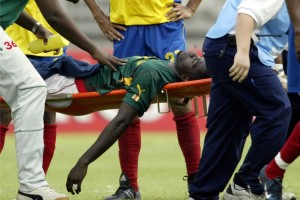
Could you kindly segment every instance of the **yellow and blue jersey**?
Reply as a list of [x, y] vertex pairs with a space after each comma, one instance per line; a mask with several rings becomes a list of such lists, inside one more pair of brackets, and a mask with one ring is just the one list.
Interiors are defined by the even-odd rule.
[[164, 16], [172, 8], [167, 6], [173, 3], [181, 3], [181, 0], [120, 0], [110, 0], [110, 18], [111, 22], [128, 26], [135, 25], [149, 25], [165, 23], [170, 21]]
[[[59, 54], [55, 55], [53, 54], [56, 52], [52, 51], [44, 53], [35, 54], [29, 51], [28, 48], [30, 42], [37, 39], [37, 38], [32, 32], [27, 30], [16, 24], [14, 24], [10, 26], [4, 31], [10, 36], [23, 52], [23, 53], [27, 55], [31, 55], [43, 57], [56, 57], [61, 55], [64, 53], [62, 49]], [[41, 13], [39, 9], [34, 0], [29, 0], [27, 4], [26, 5], [24, 10], [37, 21], [41, 23], [47, 29], [53, 34], [57, 34], [57, 33], [47, 22]], [[66, 43], [69, 43], [66, 39], [62, 38], [64, 39]]]

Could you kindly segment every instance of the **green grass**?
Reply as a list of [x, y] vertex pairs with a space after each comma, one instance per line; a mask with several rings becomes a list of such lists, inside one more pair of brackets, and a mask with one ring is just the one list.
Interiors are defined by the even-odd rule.
[[[187, 187], [186, 182], [181, 179], [186, 173], [185, 166], [182, 154], [178, 145], [176, 134], [162, 134], [144, 134], [142, 137], [142, 147], [139, 164], [139, 184], [143, 200], [178, 200], [187, 199]], [[83, 183], [81, 195], [71, 196], [70, 194], [70, 199], [75, 200], [98, 200], [105, 196], [112, 194], [118, 188], [118, 180], [120, 173], [118, 158], [117, 146], [115, 144], [112, 149], [108, 150], [104, 155], [89, 166], [88, 173]], [[66, 193], [65, 182], [69, 171], [86, 149], [95, 141], [97, 134], [93, 134], [75, 135], [71, 134], [67, 135], [62, 134], [57, 137], [57, 146], [54, 158], [47, 174], [47, 179], [50, 185], [58, 191]], [[6, 143], [0, 158], [0, 200], [11, 200], [15, 198], [18, 187], [14, 139], [11, 133], [6, 139]], [[300, 167], [300, 160], [296, 160], [289, 168], [284, 179], [284, 185], [286, 190], [298, 193], [298, 198], [300, 198], [300, 194], [299, 190], [300, 186], [300, 175], [299, 171]], [[249, 146], [249, 140], [246, 145]]]

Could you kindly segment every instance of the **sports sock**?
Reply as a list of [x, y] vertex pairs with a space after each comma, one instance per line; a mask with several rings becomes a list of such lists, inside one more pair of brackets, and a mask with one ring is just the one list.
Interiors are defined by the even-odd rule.
[[56, 137], [57, 131], [56, 132], [57, 126], [56, 124], [45, 124], [44, 127], [44, 145], [43, 164], [43, 168], [45, 175], [47, 172], [54, 154], [56, 141]]
[[1, 153], [5, 143], [5, 135], [8, 130], [8, 127], [3, 125], [0, 125], [0, 153]]
[[300, 155], [300, 122], [298, 122], [294, 128], [290, 136], [279, 153], [276, 156], [267, 167], [266, 172], [267, 177], [271, 179], [278, 178], [283, 178], [286, 169], [289, 165], [291, 163]]
[[132, 124], [127, 128], [123, 135], [119, 138], [118, 142], [119, 146], [119, 158], [122, 172], [126, 174], [131, 182], [131, 186], [137, 191], [139, 190], [138, 187], [138, 159], [141, 147], [141, 135], [140, 120], [138, 119], [134, 120]]
[[201, 152], [200, 143], [200, 132], [199, 128], [194, 112], [189, 113], [182, 116], [178, 116], [173, 118], [176, 124], [177, 134], [178, 140], [185, 159], [187, 171], [188, 175], [192, 174], [198, 171], [198, 167], [200, 159]]

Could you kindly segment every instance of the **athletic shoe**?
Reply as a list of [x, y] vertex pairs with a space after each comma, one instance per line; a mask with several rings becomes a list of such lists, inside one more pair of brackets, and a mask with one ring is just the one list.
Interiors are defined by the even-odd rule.
[[25, 192], [18, 191], [18, 194], [16, 200], [69, 200], [69, 199], [66, 195], [55, 192], [53, 189], [48, 186], [45, 186], [38, 188], [30, 192], [25, 193]]
[[283, 192], [282, 195], [282, 200], [296, 200], [296, 195], [293, 193], [287, 192]]
[[192, 174], [184, 176], [183, 179], [184, 181], [188, 181], [187, 182], [188, 190], [190, 185], [192, 182], [193, 182], [197, 173], [192, 173]]
[[251, 193], [249, 188], [244, 188], [238, 185], [233, 183], [234, 184], [230, 184], [227, 189], [224, 193], [222, 199], [225, 200], [263, 200], [265, 199], [263, 195], [256, 195]]
[[130, 185], [130, 181], [126, 174], [125, 173], [121, 173], [119, 180], [120, 185], [116, 192], [111, 196], [105, 198], [105, 200], [141, 200], [141, 197], [140, 192], [136, 192], [132, 186]]
[[261, 182], [263, 186], [264, 187], [266, 200], [296, 200], [296, 198], [295, 194], [291, 193], [283, 192], [282, 179], [278, 178], [274, 179], [269, 179], [266, 175], [266, 166], [261, 169], [259, 177]]

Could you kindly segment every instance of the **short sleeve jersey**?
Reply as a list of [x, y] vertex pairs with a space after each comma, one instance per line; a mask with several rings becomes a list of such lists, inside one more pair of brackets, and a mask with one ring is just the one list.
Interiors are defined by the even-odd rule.
[[18, 18], [18, 17], [23, 10], [28, 0], [0, 0], [0, 26], [4, 28], [2, 29], [5, 29], [10, 25], [14, 23]]
[[[63, 54], [63, 50], [60, 50], [59, 54], [54, 54], [57, 52], [53, 51], [45, 52], [37, 54], [35, 54], [28, 50], [29, 42], [37, 39], [36, 35], [29, 31], [16, 24], [14, 24], [12, 25], [6, 29], [6, 33], [10, 36], [23, 52], [24, 54], [29, 55], [40, 56], [55, 57], [60, 56]], [[57, 32], [48, 24], [46, 20], [41, 13], [41, 12], [34, 0], [29, 0], [24, 10], [31, 16], [36, 20], [42, 24], [48, 30], [53, 34], [57, 34]], [[69, 43], [66, 39], [62, 37], [64, 41], [64, 43], [69, 44]]]
[[173, 3], [181, 3], [181, 0], [120, 0], [110, 0], [110, 18], [111, 22], [119, 24], [123, 24], [127, 26], [136, 25], [149, 25], [165, 23], [170, 21], [164, 16], [172, 8], [167, 6]]
[[126, 89], [127, 91], [123, 101], [127, 103], [139, 111], [139, 116], [142, 116], [149, 107], [152, 101], [156, 95], [162, 88], [165, 84], [179, 81], [177, 77], [169, 66], [169, 62], [152, 57], [140, 57], [136, 56], [128, 58], [126, 65], [118, 67], [118, 71], [114, 72], [106, 66], [105, 67], [101, 67], [99, 73], [96, 73], [87, 79], [89, 85], [101, 94], [104, 94], [114, 89]]

